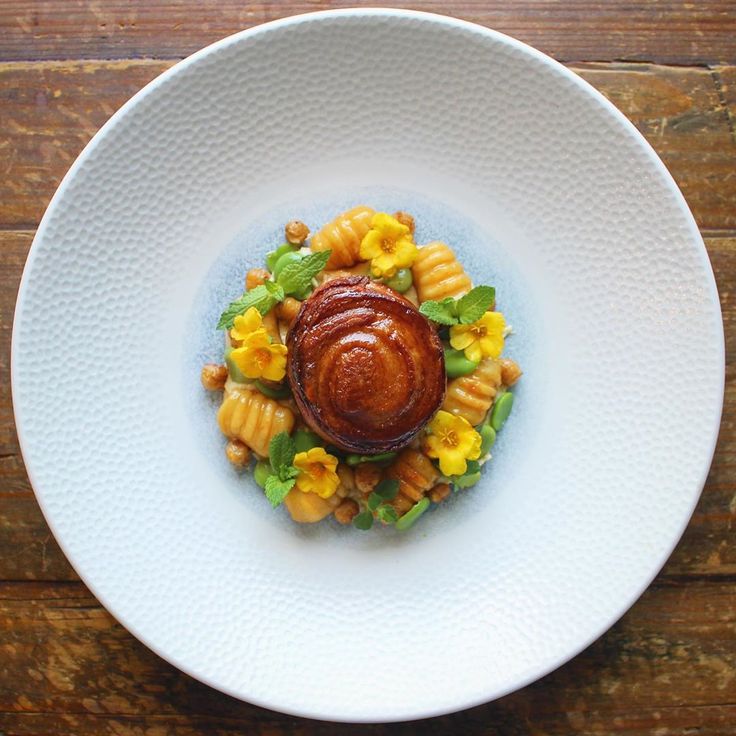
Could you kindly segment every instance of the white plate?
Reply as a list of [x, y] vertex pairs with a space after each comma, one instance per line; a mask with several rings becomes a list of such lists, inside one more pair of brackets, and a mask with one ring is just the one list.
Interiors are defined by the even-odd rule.
[[[47, 519], [73, 566], [107, 608], [142, 641], [182, 670], [232, 695], [284, 712], [328, 719], [368, 721], [418, 718], [472, 706], [522, 686], [568, 660], [609, 627], [641, 593], [668, 557], [690, 517], [709, 467], [719, 424], [725, 371], [722, 323], [712, 272], [692, 216], [667, 170], [631, 124], [592, 88], [549, 58], [507, 37], [468, 23], [408, 11], [350, 10], [290, 18], [235, 35], [196, 54], [149, 84], [103, 127], [66, 176], [38, 230], [23, 278], [14, 325], [12, 365], [16, 419], [28, 472]], [[412, 209], [420, 224], [419, 238], [446, 237], [478, 280], [496, 282], [499, 302], [517, 331], [508, 346], [526, 369], [515, 407], [482, 484], [444, 504], [403, 537], [388, 531], [364, 534], [329, 523], [305, 530], [269, 508], [258, 488], [228, 468], [214, 421], [214, 405], [198, 386], [199, 363], [220, 350], [215, 314], [239, 290], [244, 270], [278, 242], [283, 221], [299, 216], [315, 227], [345, 204], [364, 200], [379, 207]]]

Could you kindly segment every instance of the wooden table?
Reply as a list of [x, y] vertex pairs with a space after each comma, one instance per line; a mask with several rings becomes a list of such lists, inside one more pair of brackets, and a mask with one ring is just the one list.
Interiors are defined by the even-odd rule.
[[[330, 7], [383, 4], [373, 2], [308, 0], [250, 3], [238, 0], [2, 0], [0, 14], [0, 352], [0, 735], [57, 734], [148, 736], [203, 734], [504, 734], [736, 734], [736, 502], [736, 390], [734, 369], [736, 292], [736, 2], [708, 0], [686, 2], [500, 1], [413, 2], [408, 7], [452, 14], [508, 33], [559, 59], [603, 92], [635, 123], [665, 161], [683, 191], [703, 233], [720, 290], [727, 340], [727, 385], [720, 439], [702, 498], [681, 543], [656, 581], [625, 617], [578, 658], [542, 680], [494, 703], [458, 714], [419, 723], [350, 728], [282, 716], [229, 698], [176, 671], [132, 638], [96, 601], [65, 560], [41, 515], [24, 469], [13, 424], [9, 379], [9, 355], [13, 307], [24, 261], [40, 218], [63, 174], [98, 127], [135, 91], [180, 58], [231, 32], [282, 16]], [[695, 397], [679, 396], [672, 401], [694, 401]]]

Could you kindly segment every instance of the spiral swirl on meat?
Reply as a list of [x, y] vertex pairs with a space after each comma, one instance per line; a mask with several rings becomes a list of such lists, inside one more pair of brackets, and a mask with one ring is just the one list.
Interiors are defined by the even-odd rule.
[[366, 277], [344, 277], [322, 284], [303, 304], [288, 336], [288, 376], [296, 402], [306, 422], [328, 442], [348, 452], [372, 454], [396, 450], [406, 445], [431, 418], [443, 401], [446, 384], [442, 345], [434, 327], [409, 301], [391, 289]]

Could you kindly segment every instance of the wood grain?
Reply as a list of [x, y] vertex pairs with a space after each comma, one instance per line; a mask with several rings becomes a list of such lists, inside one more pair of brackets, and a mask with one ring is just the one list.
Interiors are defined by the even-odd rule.
[[10, 333], [17, 286], [35, 228], [62, 176], [93, 134], [123, 102], [174, 61], [234, 31], [298, 12], [376, 3], [372, 0], [288, 0], [256, 3], [227, 0], [4, 0], [0, 5], [0, 253], [0, 736], [58, 735], [179, 736], [262, 734], [270, 736], [449, 734], [496, 736], [623, 734], [630, 736], [736, 736], [736, 351], [736, 6], [732, 0], [670, 1], [516, 0], [416, 1], [405, 6], [452, 14], [507, 32], [564, 61], [613, 101], [647, 137], [674, 175], [705, 234], [720, 294], [726, 337], [726, 395], [720, 436], [705, 489], [686, 533], [659, 578], [615, 627], [570, 663], [535, 684], [491, 704], [446, 717], [413, 723], [350, 727], [282, 716], [226, 697], [175, 670], [136, 641], [102, 609], [71, 568], [48, 529], [30, 488], [13, 424], [9, 376]]
[[[592, 0], [520, 0], [513, 2], [494, 0], [465, 0], [451, 3], [435, 0], [387, 4], [389, 5], [454, 15], [512, 35], [563, 61], [628, 60], [678, 64], [736, 63], [736, 15], [731, 1], [721, 0], [627, 2], [596, 2]], [[280, 2], [237, 2], [233, 0], [109, 0], [105, 2], [70, 2], [66, 0], [5, 0], [0, 6], [0, 60], [139, 57], [180, 58], [229, 34], [271, 20], [303, 12], [358, 6], [387, 6], [385, 2], [370, 0], [284, 0]]]
[[[732, 644], [736, 625], [736, 589], [730, 583], [690, 583], [655, 585], [619, 623], [571, 663], [528, 688], [486, 706], [450, 716], [412, 724], [352, 727], [349, 733], [362, 734], [555, 734], [608, 733], [607, 724], [615, 724], [618, 734], [670, 734], [669, 728], [691, 728], [699, 734], [734, 734], [736, 721], [736, 653]], [[243, 729], [270, 734], [344, 734], [345, 726], [299, 720], [266, 711], [217, 693], [174, 669], [131, 638], [93, 599], [82, 585], [0, 585], [0, 621], [9, 635], [2, 644], [4, 677], [0, 678], [0, 731], [6, 735], [32, 733], [114, 734], [121, 736], [145, 734], [244, 733]]]
[[[167, 68], [168, 62], [145, 61], [124, 62], [0, 63], [0, 103], [4, 111], [5, 140], [0, 145], [6, 152], [4, 175], [0, 182], [0, 228], [35, 228], [63, 175], [91, 136], [135, 91]], [[664, 160], [683, 191], [701, 228], [714, 229], [736, 228], [736, 178], [733, 171], [736, 143], [722, 103], [722, 94], [710, 70], [697, 68], [675, 68], [647, 64], [625, 65], [582, 64], [571, 67], [612, 100], [642, 132]]]

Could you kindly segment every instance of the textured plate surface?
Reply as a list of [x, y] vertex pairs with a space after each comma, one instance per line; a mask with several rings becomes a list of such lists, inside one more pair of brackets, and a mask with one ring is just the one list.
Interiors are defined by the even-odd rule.
[[[52, 202], [35, 239], [21, 285], [13, 336], [13, 391], [18, 429], [29, 474], [49, 524], [79, 574], [118, 619], [159, 654], [196, 677], [237, 697], [290, 713], [340, 720], [398, 720], [442, 713], [492, 699], [537, 678], [574, 655], [611, 625], [644, 589], [669, 555], [689, 519], [711, 460], [720, 416], [724, 372], [723, 331], [713, 276], [695, 223], [668, 172], [633, 127], [593, 89], [547, 57], [500, 34], [439, 16], [383, 10], [314, 14], [269, 24], [226, 39], [184, 61], [145, 88], [103, 128], [72, 168]], [[508, 346], [527, 368], [516, 409], [483, 483], [427, 517], [408, 534], [358, 535], [331, 525], [305, 530], [269, 510], [251, 482], [225, 467], [211, 403], [197, 387], [198, 361], [217, 349], [212, 313], [238, 290], [244, 269], [272, 246], [285, 219], [301, 215], [317, 226], [336, 206], [368, 199], [414, 210], [428, 237], [447, 237], [476, 276], [494, 280], [517, 333]], [[53, 326], [51, 359], [39, 351], [49, 340], [49, 317]]]

